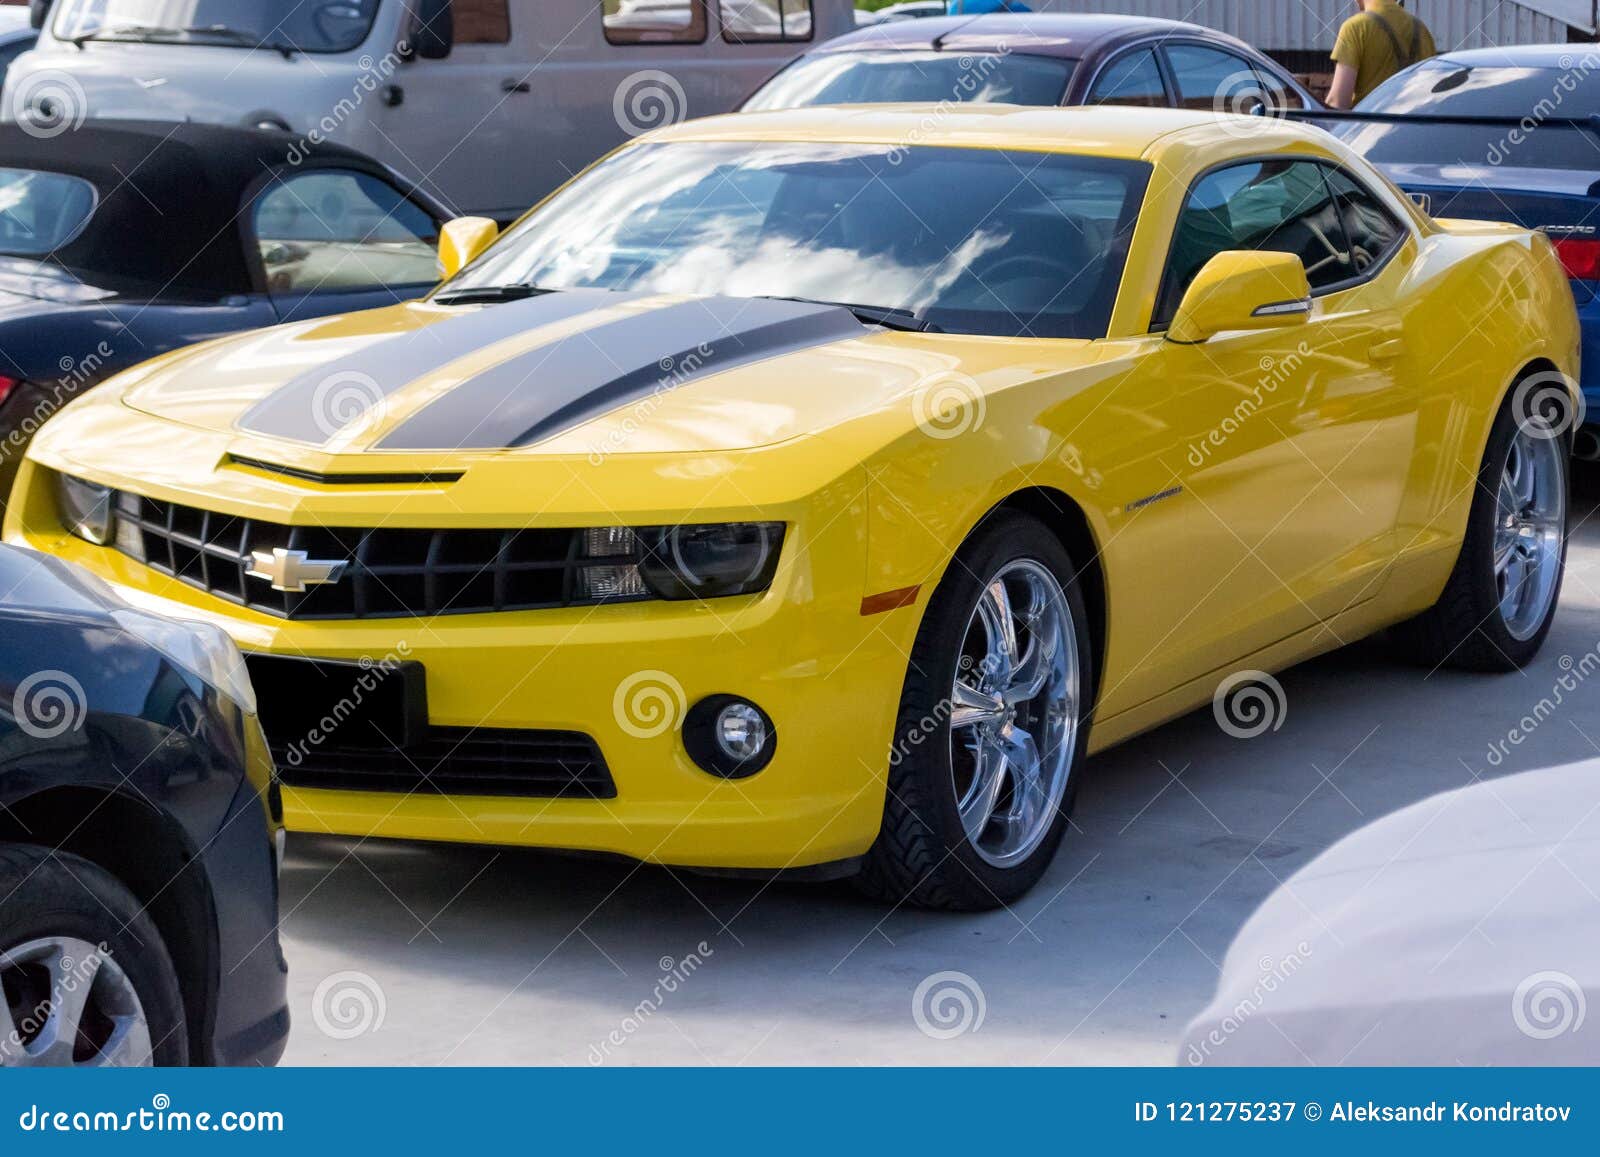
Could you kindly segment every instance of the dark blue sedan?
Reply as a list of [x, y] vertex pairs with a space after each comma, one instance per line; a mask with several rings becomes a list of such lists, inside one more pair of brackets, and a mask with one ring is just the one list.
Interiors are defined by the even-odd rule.
[[27, 443], [40, 424], [77, 395], [115, 373], [194, 341], [273, 324], [386, 305], [420, 296], [437, 281], [437, 237], [449, 211], [428, 195], [401, 182], [385, 166], [353, 150], [284, 133], [208, 125], [65, 120], [47, 125], [0, 124], [0, 512]]
[[1580, 457], [1600, 458], [1600, 49], [1593, 45], [1540, 45], [1453, 52], [1425, 61], [1393, 77], [1366, 98], [1350, 119], [1324, 123], [1379, 167], [1437, 217], [1505, 221], [1547, 232], [1569, 273], [1583, 328], [1585, 425], [1574, 441]]

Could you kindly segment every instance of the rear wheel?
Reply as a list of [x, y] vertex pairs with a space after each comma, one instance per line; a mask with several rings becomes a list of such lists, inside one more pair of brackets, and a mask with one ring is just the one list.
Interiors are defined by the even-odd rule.
[[1479, 473], [1467, 529], [1457, 563], [1437, 604], [1396, 631], [1407, 655], [1429, 665], [1447, 664], [1469, 670], [1501, 673], [1522, 668], [1535, 657], [1551, 628], [1563, 579], [1567, 538], [1568, 460], [1567, 441], [1540, 416], [1518, 412], [1518, 391], [1514, 391], [1496, 419]]
[[102, 868], [75, 855], [27, 845], [0, 845], [0, 1036], [0, 1067], [131, 1067], [187, 1064], [188, 1052], [185, 1023], [176, 973], [157, 929], [128, 889]]
[[1085, 747], [1090, 665], [1085, 610], [1071, 561], [1055, 537], [1039, 521], [1008, 513], [992, 519], [963, 547], [931, 600], [910, 659], [892, 754], [883, 826], [857, 885], [878, 898], [959, 911], [998, 907], [1029, 890], [1045, 872], [1065, 832]]

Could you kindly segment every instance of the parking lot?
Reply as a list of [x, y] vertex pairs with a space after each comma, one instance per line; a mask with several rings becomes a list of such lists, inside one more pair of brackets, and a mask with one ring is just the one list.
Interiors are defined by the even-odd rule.
[[768, 885], [702, 878], [650, 867], [505, 850], [294, 837], [283, 879], [284, 934], [295, 1023], [285, 1064], [1171, 1064], [1182, 1025], [1208, 1000], [1222, 952], [1254, 906], [1291, 872], [1357, 826], [1427, 795], [1493, 776], [1600, 754], [1600, 703], [1580, 693], [1492, 767], [1489, 751], [1600, 641], [1600, 532], [1594, 476], [1580, 474], [1570, 558], [1557, 626], [1537, 662], [1519, 675], [1487, 677], [1397, 667], [1378, 642], [1356, 645], [1281, 675], [1287, 706], [1281, 728], [1252, 739], [1233, 739], [1203, 710], [1090, 761], [1069, 840], [1041, 886], [1012, 909], [972, 917], [880, 908], [837, 886]]

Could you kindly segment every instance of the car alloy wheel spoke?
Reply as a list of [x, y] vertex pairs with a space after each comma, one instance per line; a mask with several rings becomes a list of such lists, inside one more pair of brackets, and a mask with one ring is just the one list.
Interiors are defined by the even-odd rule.
[[41, 1063], [51, 1065], [71, 1065], [79, 1031], [94, 985], [94, 978], [103, 960], [93, 949], [81, 960], [71, 955], [68, 940], [53, 946], [48, 959], [51, 981], [48, 1011], [43, 1027], [26, 1051]]
[[1038, 696], [1054, 671], [1056, 660], [1061, 650], [1060, 625], [1054, 616], [1046, 615], [1042, 608], [1030, 616], [1030, 643], [1027, 654], [1013, 674], [1013, 679], [1004, 693], [1005, 702], [1010, 706], [1024, 703]]
[[1006, 779], [1007, 763], [1005, 752], [988, 731], [980, 734], [974, 753], [976, 771], [966, 797], [958, 807], [963, 828], [968, 840], [975, 845], [983, 835], [992, 819]]
[[141, 1015], [128, 1014], [114, 1018], [114, 1032], [96, 1057], [89, 1063], [96, 1067], [143, 1067], [151, 1065], [153, 1050], [148, 1024]]
[[[33, 990], [37, 1007], [11, 1009], [0, 1002], [0, 1065], [23, 1067], [151, 1066], [154, 1055], [148, 1022], [135, 987], [121, 968], [95, 945], [72, 937], [48, 937], [23, 944], [0, 955], [0, 980], [10, 973], [17, 974], [3, 986], [14, 993]], [[21, 1029], [32, 1035], [20, 1048], [15, 1034]], [[87, 1011], [92, 1007], [96, 1013], [85, 1030]], [[91, 1048], [93, 1053], [79, 1060], [78, 1052]]]
[[1559, 458], [1562, 442], [1519, 432], [1509, 449], [1498, 488], [1492, 550], [1492, 564], [1498, 586], [1498, 611], [1508, 632], [1518, 639], [1530, 638], [1540, 627], [1549, 613], [1559, 582], [1565, 521], [1564, 477]]
[[952, 728], [963, 728], [996, 723], [1005, 718], [1007, 704], [998, 696], [989, 694], [958, 680], [953, 687], [950, 720]]
[[1031, 829], [1037, 823], [1046, 806], [1041, 757], [1032, 735], [1013, 725], [1000, 732], [998, 739], [1005, 754], [1013, 785], [1013, 798], [1010, 816], [1011, 822], [1025, 830]]
[[979, 604], [979, 611], [988, 633], [984, 675], [999, 685], [1010, 684], [1019, 661], [1014, 615], [1010, 595], [1003, 578], [997, 578], [991, 582]]

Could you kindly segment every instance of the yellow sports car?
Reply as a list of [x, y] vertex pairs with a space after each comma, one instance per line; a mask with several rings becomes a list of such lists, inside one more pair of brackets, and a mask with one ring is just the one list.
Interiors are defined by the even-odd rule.
[[76, 402], [34, 439], [4, 536], [87, 566], [140, 604], [223, 625], [246, 651], [286, 786], [287, 819], [296, 830], [603, 851], [691, 868], [856, 876], [873, 894], [965, 910], [1009, 901], [1038, 880], [1061, 840], [1086, 756], [1206, 702], [1242, 671], [1270, 671], [1391, 625], [1416, 658], [1499, 671], [1528, 662], [1548, 632], [1564, 568], [1566, 464], [1580, 343], [1569, 284], [1545, 237], [1503, 225], [1433, 221], [1330, 135], [1291, 123], [1168, 110], [884, 107], [752, 114], [686, 123], [638, 139], [585, 172], [496, 240], [488, 222], [452, 223], [440, 256], [449, 278], [425, 301], [226, 338], [151, 361]]

